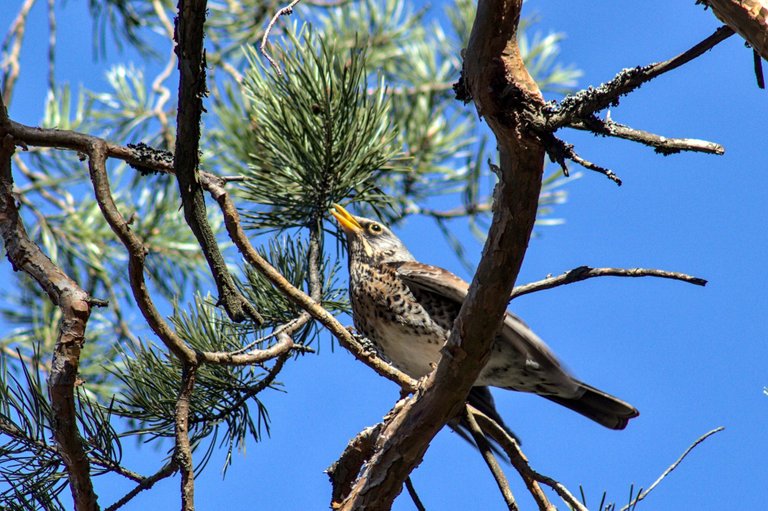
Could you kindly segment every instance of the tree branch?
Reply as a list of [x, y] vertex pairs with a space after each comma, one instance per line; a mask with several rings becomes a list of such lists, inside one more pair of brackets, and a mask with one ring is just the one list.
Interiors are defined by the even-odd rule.
[[482, 456], [493, 476], [509, 510], [515, 511], [519, 510], [507, 480], [493, 453], [489, 443], [470, 409], [471, 405], [467, 405], [464, 410], [464, 414], [468, 428]]
[[177, 134], [174, 164], [186, 220], [201, 246], [218, 288], [219, 302], [233, 321], [243, 321], [248, 317], [261, 324], [263, 319], [255, 308], [237, 289], [219, 249], [214, 234], [207, 221], [205, 200], [198, 176], [200, 127], [203, 99], [208, 93], [206, 86], [206, 67], [203, 45], [206, 0], [180, 0], [176, 29], [178, 65], [180, 74], [177, 122]]
[[635, 129], [625, 125], [617, 123], [609, 119], [602, 120], [595, 117], [589, 117], [582, 120], [569, 123], [569, 127], [594, 133], [638, 142], [655, 148], [656, 152], [665, 155], [673, 154], [683, 151], [699, 152], [718, 155], [722, 155], [726, 152], [722, 145], [709, 141], [686, 138], [672, 138], [654, 134], [646, 131]]
[[[13, 91], [20, 72], [20, 56], [28, 15], [36, 0], [25, 0], [19, 10], [6, 35], [0, 48], [0, 55], [5, 55], [4, 63], [3, 67], [4, 73], [1, 93], [3, 97], [1, 98], [4, 104], [9, 105], [11, 100]], [[12, 47], [9, 49], [12, 41]]]
[[426, 509], [422, 502], [417, 493], [410, 477], [408, 477], [405, 482], [405, 486], [407, 491], [413, 502], [418, 511], [426, 511]]
[[538, 483], [546, 484], [556, 492], [571, 509], [578, 511], [588, 511], [568, 490], [565, 486], [551, 478], [538, 473], [531, 468], [526, 457], [522, 452], [516, 440], [510, 436], [507, 432], [492, 419], [473, 407], [469, 407], [484, 432], [490, 435], [508, 455], [511, 463], [522, 478], [541, 511], [555, 511], [555, 507], [549, 502]]
[[376, 451], [340, 508], [347, 510], [368, 510], [389, 509], [408, 475], [421, 460], [431, 440], [444, 424], [462, 410], [466, 396], [486, 362], [494, 336], [499, 327], [525, 252], [534, 223], [543, 170], [544, 148], [523, 124], [523, 109], [543, 104], [540, 92], [525, 68], [516, 40], [522, 0], [480, 0], [464, 61], [464, 81], [474, 100], [477, 108], [495, 134], [500, 153], [500, 176], [494, 195], [495, 204], [493, 220], [478, 269], [436, 369], [412, 398], [404, 400], [404, 405], [386, 424], [376, 444]]
[[635, 509], [635, 506], [642, 500], [666, 478], [672, 471], [676, 469], [688, 454], [701, 443], [711, 436], [724, 430], [725, 428], [721, 426], [714, 429], [706, 433], [693, 442], [674, 463], [667, 468], [646, 490], [642, 492], [631, 502], [622, 508], [621, 511], [626, 511]]
[[115, 511], [126, 504], [142, 491], [150, 489], [159, 481], [173, 475], [177, 469], [175, 462], [171, 461], [154, 474], [143, 479], [131, 490], [124, 496], [113, 504], [106, 508], [105, 511]]
[[590, 278], [607, 276], [622, 277], [656, 277], [677, 280], [696, 285], [703, 286], [707, 284], [706, 280], [681, 273], [655, 269], [635, 268], [631, 269], [613, 268], [592, 268], [588, 266], [581, 266], [557, 276], [516, 287], [511, 293], [510, 300], [523, 295], [585, 280]]
[[544, 113], [546, 119], [542, 127], [545, 131], [552, 132], [573, 122], [577, 122], [593, 114], [610, 106], [618, 104], [619, 98], [633, 91], [645, 83], [657, 77], [662, 74], [673, 70], [698, 57], [733, 34], [733, 30], [727, 27], [720, 27], [711, 35], [685, 52], [664, 62], [622, 70], [610, 81], [596, 88], [590, 88], [564, 98], [558, 106]]
[[182, 381], [176, 405], [175, 418], [176, 429], [175, 434], [175, 450], [173, 456], [174, 463], [178, 466], [181, 473], [181, 493], [182, 511], [194, 511], [194, 466], [192, 456], [192, 451], [189, 438], [189, 420], [192, 394], [195, 381], [197, 366], [184, 362], [182, 370]]
[[51, 261], [29, 237], [19, 215], [14, 196], [11, 162], [16, 143], [12, 135], [5, 133], [8, 122], [5, 107], [0, 97], [0, 231], [8, 258], [15, 271], [23, 271], [33, 278], [49, 296], [52, 302], [60, 308], [62, 316], [59, 325], [48, 381], [48, 387], [52, 410], [51, 425], [59, 454], [65, 465], [74, 502], [78, 510], [95, 510], [99, 507], [90, 476], [90, 465], [83, 441], [78, 430], [74, 391], [77, 380], [80, 353], [85, 341], [85, 331], [91, 308], [89, 295], [73, 280]]
[[382, 422], [374, 426], [366, 428], [350, 441], [340, 457], [325, 471], [332, 483], [331, 509], [338, 509], [351, 490], [352, 486], [364, 464], [373, 454], [376, 440], [384, 426]]

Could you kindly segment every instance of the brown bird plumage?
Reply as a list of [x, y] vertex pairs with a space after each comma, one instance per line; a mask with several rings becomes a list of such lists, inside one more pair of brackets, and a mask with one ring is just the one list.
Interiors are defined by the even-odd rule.
[[[350, 295], [354, 323], [357, 330], [373, 342], [382, 356], [398, 368], [414, 378], [419, 378], [429, 373], [440, 358], [440, 350], [446, 341], [468, 289], [468, 283], [446, 270], [417, 262], [401, 241], [383, 224], [369, 219], [353, 216], [337, 204], [332, 212], [346, 234], [349, 255]], [[503, 425], [494, 405], [488, 386], [537, 394], [577, 412], [611, 429], [622, 429], [639, 413], [634, 407], [576, 379], [567, 372], [543, 341], [515, 315], [507, 313], [502, 327], [494, 343], [491, 355], [467, 400]]]

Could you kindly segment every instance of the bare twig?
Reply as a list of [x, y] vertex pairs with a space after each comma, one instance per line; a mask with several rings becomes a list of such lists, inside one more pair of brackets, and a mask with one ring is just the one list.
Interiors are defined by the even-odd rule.
[[173, 459], [181, 473], [181, 511], [194, 511], [194, 466], [189, 436], [191, 398], [195, 382], [197, 366], [184, 362], [182, 370], [181, 386], [177, 400], [175, 414], [175, 448]]
[[551, 277], [535, 282], [516, 287], [511, 294], [511, 299], [527, 294], [596, 277], [612, 276], [617, 277], [653, 277], [677, 280], [696, 285], [703, 286], [707, 284], [706, 280], [681, 273], [655, 269], [634, 268], [630, 269], [614, 268], [592, 268], [588, 266], [581, 266], [554, 277]]
[[568, 126], [577, 129], [638, 142], [655, 148], [658, 153], [666, 155], [677, 153], [683, 151], [699, 152], [720, 155], [725, 154], [724, 146], [710, 141], [686, 138], [672, 138], [659, 135], [620, 124], [608, 119], [602, 120], [595, 117], [591, 117], [583, 120], [571, 122]]
[[20, 72], [20, 56], [28, 15], [36, 0], [25, 0], [4, 39], [0, 51], [0, 55], [7, 55], [5, 62], [2, 62], [2, 68], [5, 72], [1, 90], [4, 104], [9, 105], [11, 100], [15, 84]]
[[154, 484], [174, 474], [177, 470], [175, 462], [171, 461], [154, 474], [140, 480], [136, 486], [125, 495], [113, 504], [106, 508], [105, 511], [115, 511], [126, 504], [141, 492], [152, 488]]
[[[467, 405], [467, 410], [477, 422], [481, 430], [495, 440], [508, 456], [512, 464], [520, 475], [527, 487], [529, 492], [533, 497], [540, 511], [556, 511], [556, 508], [551, 504], [539, 485], [534, 473], [528, 464], [528, 460], [521, 451], [517, 442], [506, 430], [495, 421], [471, 405]], [[571, 506], [575, 509], [579, 508]]]
[[564, 98], [558, 106], [545, 114], [546, 118], [544, 125], [545, 131], [552, 132], [575, 121], [578, 121], [610, 106], [617, 104], [620, 97], [629, 93], [651, 80], [662, 74], [673, 70], [698, 57], [733, 34], [733, 30], [728, 27], [720, 27], [711, 35], [685, 52], [664, 62], [622, 70], [611, 81], [596, 88], [590, 88]]
[[470, 432], [481, 454], [496, 482], [507, 506], [510, 511], [518, 511], [518, 507], [507, 480], [493, 453], [489, 443], [477, 422], [469, 404], [464, 411], [464, 416]]
[[262, 54], [270, 63], [275, 69], [278, 75], [282, 75], [282, 71], [277, 63], [266, 50], [266, 47], [270, 33], [279, 18], [284, 15], [289, 15], [293, 13], [293, 8], [302, 0], [292, 0], [289, 4], [279, 9], [271, 19], [265, 31], [260, 44], [260, 50]]
[[713, 435], [724, 430], [725, 428], [721, 426], [714, 429], [706, 433], [693, 442], [674, 463], [667, 468], [647, 489], [643, 491], [631, 502], [622, 508], [621, 511], [627, 511], [634, 508], [638, 503], [648, 496], [649, 493], [654, 489], [674, 470], [675, 470], [689, 453], [700, 444]]
[[405, 479], [405, 487], [414, 504], [418, 511], [426, 511], [425, 507], [418, 495], [413, 484], [410, 476]]
[[614, 172], [609, 169], [602, 167], [580, 157], [574, 150], [574, 146], [563, 141], [552, 135], [550, 135], [544, 138], [547, 142], [547, 151], [550, 159], [560, 165], [565, 176], [569, 176], [569, 171], [565, 161], [567, 158], [586, 168], [604, 175], [619, 186], [622, 186], [622, 181]]

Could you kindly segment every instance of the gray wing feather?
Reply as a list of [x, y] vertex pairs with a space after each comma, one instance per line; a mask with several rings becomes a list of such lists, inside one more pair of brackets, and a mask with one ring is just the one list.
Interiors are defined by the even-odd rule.
[[[523, 358], [526, 370], [532, 374], [541, 374], [548, 387], [552, 388], [551, 393], [572, 398], [580, 393], [579, 385], [563, 367], [556, 357], [548, 347], [519, 317], [507, 312], [499, 336], [502, 341], [496, 348], [510, 351], [509, 356], [519, 359]], [[409, 287], [432, 292], [462, 304], [470, 288], [467, 282], [450, 272], [441, 268], [416, 262], [405, 262], [398, 266], [397, 272], [400, 277]], [[533, 390], [519, 387], [517, 390]], [[487, 367], [484, 373], [494, 368]], [[482, 383], [500, 386], [491, 382]]]

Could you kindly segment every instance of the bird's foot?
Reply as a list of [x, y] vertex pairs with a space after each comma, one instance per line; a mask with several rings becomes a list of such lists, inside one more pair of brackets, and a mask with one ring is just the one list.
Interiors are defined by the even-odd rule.
[[347, 327], [347, 329], [354, 338], [363, 349], [366, 353], [373, 354], [378, 356], [379, 354], [378, 350], [374, 342], [370, 340], [370, 339], [359, 333], [352, 327]]

